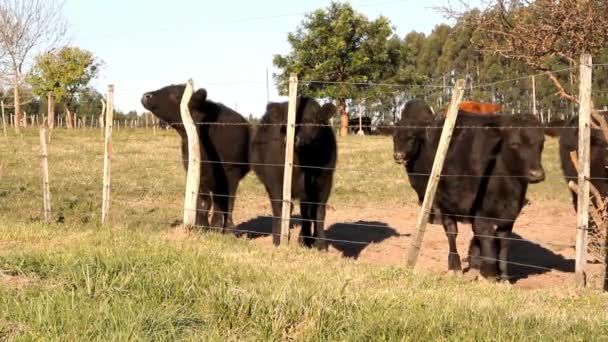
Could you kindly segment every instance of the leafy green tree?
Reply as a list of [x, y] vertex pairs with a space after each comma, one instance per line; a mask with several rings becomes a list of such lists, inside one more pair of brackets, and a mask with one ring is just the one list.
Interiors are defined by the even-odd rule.
[[43, 96], [52, 93], [51, 100], [62, 101], [65, 103], [67, 128], [74, 128], [73, 102], [79, 92], [85, 89], [92, 79], [97, 77], [101, 63], [91, 52], [77, 47], [66, 47], [59, 50], [42, 54], [36, 57], [35, 64], [28, 80], [36, 95]]
[[[388, 19], [382, 16], [372, 21], [355, 11], [349, 3], [332, 2], [326, 9], [320, 9], [308, 14], [296, 32], [288, 34], [288, 41], [293, 51], [286, 55], [274, 55], [274, 65], [282, 70], [275, 77], [280, 93], [286, 94], [288, 87], [288, 80], [291, 73], [297, 74], [303, 85], [299, 90], [302, 94], [320, 98], [329, 98], [337, 101], [341, 119], [340, 136], [348, 135], [348, 114], [346, 108], [348, 99], [364, 99], [369, 96], [373, 97], [365, 83], [381, 83], [386, 77], [385, 68], [389, 59], [387, 42], [393, 31]], [[309, 83], [305, 81], [319, 81]]]

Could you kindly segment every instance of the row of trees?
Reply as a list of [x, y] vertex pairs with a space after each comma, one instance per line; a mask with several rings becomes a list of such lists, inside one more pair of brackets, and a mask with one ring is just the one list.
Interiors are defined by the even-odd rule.
[[[64, 41], [67, 30], [67, 22], [63, 16], [62, 2], [53, 0], [0, 0], [0, 98], [7, 109], [12, 109], [16, 132], [21, 129], [23, 112], [36, 115], [51, 111], [55, 114], [59, 111], [65, 112], [67, 127], [74, 127], [74, 111], [82, 110], [86, 113], [100, 113], [102, 96], [96, 91], [89, 88], [89, 82], [98, 75], [101, 63], [91, 52], [75, 47], [65, 46]], [[53, 125], [54, 115], [49, 118], [49, 124]]]
[[[547, 22], [528, 16], [533, 9], [530, 4], [543, 8], [565, 11], [563, 15], [580, 15], [576, 0], [556, 2], [548, 0], [526, 1], [509, 1], [497, 0], [488, 2], [486, 8], [456, 12], [450, 9], [443, 10], [456, 21], [453, 26], [443, 24], [436, 26], [429, 35], [414, 31], [399, 38], [386, 16], [371, 20], [356, 11], [350, 4], [334, 2], [329, 7], [317, 10], [307, 15], [297, 30], [287, 36], [292, 49], [287, 55], [275, 55], [274, 64], [281, 71], [274, 75], [281, 94], [286, 94], [289, 74], [296, 72], [303, 83], [300, 93], [338, 101], [341, 115], [341, 132], [345, 135], [349, 109], [352, 113], [361, 104], [365, 105], [367, 114], [379, 121], [396, 119], [402, 104], [411, 98], [422, 97], [438, 111], [447, 105], [456, 79], [463, 78], [467, 80], [467, 97], [475, 100], [502, 103], [506, 111], [532, 112], [532, 80], [524, 76], [541, 73], [535, 80], [536, 86], [537, 109], [552, 109], [554, 117], [571, 115], [575, 110], [573, 101], [556, 95], [555, 79], [570, 94], [576, 89], [577, 60], [559, 51], [572, 49], [567, 43], [576, 33], [559, 36], [560, 31], [577, 31], [581, 26], [565, 26], [556, 21], [567, 22], [566, 17], [552, 17], [553, 12], [534, 13], [546, 17]], [[494, 32], [501, 14], [508, 18], [528, 23], [527, 30], [534, 31], [546, 24], [556, 29], [552, 37], [557, 44], [544, 53], [528, 49], [519, 55], [506, 54], [504, 48], [508, 43], [506, 38], [488, 34]], [[598, 66], [594, 78], [596, 106], [608, 106], [608, 67]], [[608, 63], [608, 47], [597, 44], [602, 27], [600, 23], [599, 28], [589, 28], [590, 36], [585, 36], [598, 47], [594, 50], [596, 64]], [[597, 11], [594, 18], [584, 17], [585, 20], [605, 19], [607, 11], [600, 11], [605, 5], [604, 1], [590, 1], [588, 5]], [[539, 55], [535, 64], [522, 56]], [[540, 40], [530, 40], [531, 44], [548, 44]]]

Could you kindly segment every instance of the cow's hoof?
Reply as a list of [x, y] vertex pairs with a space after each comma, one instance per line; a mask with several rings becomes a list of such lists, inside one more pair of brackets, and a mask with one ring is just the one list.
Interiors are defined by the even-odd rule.
[[314, 240], [308, 237], [299, 236], [298, 243], [301, 247], [306, 248], [312, 248], [314, 244]]
[[317, 240], [314, 244], [314, 247], [320, 251], [326, 252], [327, 250], [328, 252], [328, 245], [326, 241]]
[[471, 269], [464, 273], [463, 274], [464, 279], [471, 281], [475, 281], [479, 279], [481, 276], [478, 270], [474, 269]]
[[462, 271], [462, 267], [461, 262], [459, 257], [454, 255], [455, 256], [450, 256], [448, 260], [448, 270], [453, 271]]
[[477, 280], [481, 283], [484, 284], [496, 284], [498, 280], [498, 278], [494, 276], [490, 276], [488, 277], [480, 275]]
[[465, 275], [464, 274], [461, 270], [448, 270], [446, 273], [447, 276], [452, 277], [461, 278]]

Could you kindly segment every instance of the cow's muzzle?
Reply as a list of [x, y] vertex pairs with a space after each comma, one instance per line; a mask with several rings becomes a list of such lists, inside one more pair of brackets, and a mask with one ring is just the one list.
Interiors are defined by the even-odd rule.
[[534, 170], [530, 170], [530, 171], [527, 178], [530, 183], [537, 183], [541, 182], [545, 180], [545, 173], [543, 169], [538, 169]]
[[393, 155], [395, 162], [398, 164], [406, 165], [407, 163], [407, 157], [405, 153], [397, 152]]

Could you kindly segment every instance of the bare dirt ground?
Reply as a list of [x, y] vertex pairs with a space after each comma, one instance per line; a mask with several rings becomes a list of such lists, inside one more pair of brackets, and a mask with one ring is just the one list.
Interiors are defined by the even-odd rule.
[[[522, 240], [512, 241], [509, 270], [516, 287], [531, 289], [561, 287], [575, 284], [574, 270], [576, 223], [576, 215], [570, 205], [558, 204], [545, 207], [539, 205], [527, 206], [515, 224], [513, 238]], [[327, 239], [331, 239], [329, 253], [338, 257], [351, 258], [357, 262], [381, 265], [404, 265], [406, 255], [417, 220], [418, 208], [411, 208], [398, 211], [393, 210], [371, 209], [340, 208], [336, 210], [328, 210], [326, 224]], [[443, 228], [439, 225], [428, 225], [421, 254], [418, 260], [417, 270], [446, 274], [447, 270], [448, 244]], [[255, 243], [271, 246], [272, 242], [271, 234], [271, 219], [266, 217], [252, 216], [247, 217], [242, 210], [237, 209], [240, 220], [236, 221], [239, 230], [252, 231], [260, 234], [248, 234]], [[472, 233], [470, 225], [459, 224], [458, 248], [465, 270], [468, 265], [466, 261], [468, 246]], [[588, 277], [590, 281], [598, 283], [602, 265], [590, 263], [588, 267]], [[299, 224], [296, 219], [292, 223], [291, 242], [296, 244], [299, 231]], [[465, 274], [470, 279], [473, 274]], [[344, 242], [340, 240], [352, 241], [354, 243]]]

